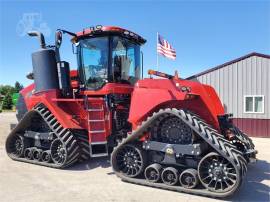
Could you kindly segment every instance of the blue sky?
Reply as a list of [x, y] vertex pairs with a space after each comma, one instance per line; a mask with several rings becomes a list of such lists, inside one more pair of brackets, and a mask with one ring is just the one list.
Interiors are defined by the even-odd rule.
[[[14, 84], [16, 80], [26, 85], [32, 82], [25, 78], [26, 73], [32, 71], [31, 53], [39, 48], [36, 40], [23, 35], [22, 29], [16, 30], [24, 15], [28, 16], [32, 14], [38, 15], [39, 19], [35, 21], [35, 26], [44, 28], [47, 33], [46, 40], [48, 44], [53, 43], [54, 39], [54, 32], [57, 28], [61, 28], [76, 32], [93, 25], [114, 25], [129, 29], [146, 38], [148, 42], [143, 46], [144, 56], [144, 69], [156, 69], [156, 33], [158, 32], [173, 45], [177, 53], [177, 59], [172, 61], [159, 56], [160, 70], [172, 74], [176, 68], [182, 77], [186, 77], [201, 71], [255, 51], [261, 53], [270, 54], [270, 1], [167, 1], [95, 1], [88, 2], [84, 1], [6, 1], [0, 0], [0, 84]], [[76, 58], [72, 51], [69, 37], [65, 36], [61, 51], [62, 59], [70, 62], [73, 68], [77, 68]]]

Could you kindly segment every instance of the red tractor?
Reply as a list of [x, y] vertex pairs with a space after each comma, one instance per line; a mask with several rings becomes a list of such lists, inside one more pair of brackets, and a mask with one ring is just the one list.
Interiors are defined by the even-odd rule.
[[[171, 190], [215, 197], [223, 197], [233, 194], [238, 188], [247, 170], [247, 164], [256, 160], [256, 151], [250, 138], [233, 125], [229, 114], [225, 114], [223, 107], [215, 91], [212, 87], [195, 82], [178, 78], [177, 74], [173, 76], [150, 70], [150, 78], [142, 79], [142, 61], [140, 47], [147, 41], [133, 32], [118, 27], [106, 26], [98, 26], [85, 29], [75, 34], [64, 30], [57, 30], [56, 35], [56, 41], [54, 46], [46, 46], [43, 35], [38, 32], [30, 32], [29, 35], [39, 37], [41, 49], [32, 54], [33, 74], [28, 76], [34, 78], [34, 83], [21, 91], [17, 109], [17, 117], [19, 122], [8, 136], [6, 143], [6, 150], [9, 156], [14, 160], [56, 168], [63, 168], [85, 159], [111, 155], [111, 164], [116, 175], [125, 181], [138, 184]], [[61, 61], [59, 51], [63, 34], [68, 34], [72, 36], [73, 51], [77, 54], [78, 69], [70, 71], [68, 62]]]

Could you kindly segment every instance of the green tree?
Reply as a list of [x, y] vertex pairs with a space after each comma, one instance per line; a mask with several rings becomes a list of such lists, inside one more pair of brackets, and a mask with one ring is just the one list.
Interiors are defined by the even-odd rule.
[[12, 109], [13, 102], [12, 101], [12, 97], [10, 93], [8, 92], [5, 96], [3, 100], [3, 103], [2, 108], [5, 109]]
[[1, 95], [5, 95], [9, 93], [11, 94], [16, 93], [16, 92], [15, 88], [9, 85], [0, 85], [0, 93]]
[[17, 94], [20, 90], [22, 90], [23, 89], [23, 85], [21, 84], [17, 81], [15, 83], [15, 89]]

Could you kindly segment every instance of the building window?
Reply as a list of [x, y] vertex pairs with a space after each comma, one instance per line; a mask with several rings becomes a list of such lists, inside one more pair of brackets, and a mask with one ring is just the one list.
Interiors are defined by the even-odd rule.
[[262, 95], [247, 95], [245, 96], [244, 97], [244, 112], [247, 113], [264, 113], [264, 96]]

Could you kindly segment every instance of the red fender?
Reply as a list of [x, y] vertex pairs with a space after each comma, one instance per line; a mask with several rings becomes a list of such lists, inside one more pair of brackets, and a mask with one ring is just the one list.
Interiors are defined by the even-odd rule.
[[[159, 111], [157, 109], [170, 107], [181, 108], [189, 110], [199, 115], [210, 124], [219, 130], [219, 124], [217, 116], [224, 114], [224, 109], [215, 91], [212, 87], [195, 82], [191, 81], [184, 80], [154, 79], [145, 79], [137, 82], [137, 83], [132, 94], [131, 105], [129, 117], [129, 122], [133, 123], [133, 128], [136, 128], [139, 123], [144, 120], [148, 116], [155, 111]], [[190, 90], [186, 91], [182, 90], [182, 87], [188, 88]]]

